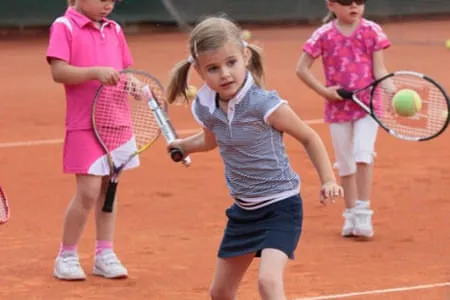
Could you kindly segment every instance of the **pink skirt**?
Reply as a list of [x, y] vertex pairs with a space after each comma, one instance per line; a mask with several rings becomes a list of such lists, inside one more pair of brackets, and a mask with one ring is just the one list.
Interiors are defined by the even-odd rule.
[[[110, 174], [110, 169], [105, 150], [101, 146], [92, 130], [78, 130], [74, 131], [66, 131], [63, 152], [63, 169], [64, 173], [77, 174], [85, 174], [101, 176], [105, 176]], [[126, 161], [130, 155], [136, 151], [136, 144], [133, 136], [132, 138], [127, 141], [112, 151], [112, 154], [114, 162], [117, 166]], [[130, 169], [139, 166], [139, 158], [137, 154], [132, 160], [128, 162], [124, 169]]]

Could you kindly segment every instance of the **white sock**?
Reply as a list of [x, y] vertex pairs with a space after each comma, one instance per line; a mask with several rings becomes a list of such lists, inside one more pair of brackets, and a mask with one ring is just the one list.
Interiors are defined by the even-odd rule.
[[369, 209], [370, 207], [370, 201], [368, 200], [356, 200], [355, 203], [355, 208], [364, 209]]

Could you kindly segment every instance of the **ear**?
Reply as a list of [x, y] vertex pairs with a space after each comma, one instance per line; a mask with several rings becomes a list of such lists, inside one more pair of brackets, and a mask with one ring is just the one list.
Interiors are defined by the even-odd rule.
[[252, 52], [249, 47], [244, 47], [243, 52], [244, 61], [246, 66], [248, 67], [250, 60], [252, 57]]

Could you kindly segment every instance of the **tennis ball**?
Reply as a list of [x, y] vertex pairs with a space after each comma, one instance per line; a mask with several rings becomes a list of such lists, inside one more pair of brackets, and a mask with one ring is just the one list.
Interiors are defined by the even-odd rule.
[[447, 110], [443, 110], [441, 113], [441, 116], [445, 121], [448, 117], [448, 111]]
[[196, 98], [197, 92], [197, 88], [195, 86], [191, 85], [190, 84], [186, 90], [186, 95], [189, 101], [191, 101]]
[[402, 89], [395, 94], [392, 100], [392, 104], [393, 108], [398, 115], [405, 117], [410, 117], [414, 115], [421, 110], [422, 106], [422, 102], [421, 98], [417, 92], [413, 90], [409, 89]]
[[449, 49], [450, 49], [450, 39], [448, 39], [445, 43], [446, 48]]
[[252, 37], [252, 33], [248, 30], [243, 30], [241, 33], [241, 39], [245, 41], [249, 41]]

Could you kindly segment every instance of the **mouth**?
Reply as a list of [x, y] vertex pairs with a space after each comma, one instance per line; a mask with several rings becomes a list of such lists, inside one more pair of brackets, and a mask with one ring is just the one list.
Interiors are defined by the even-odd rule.
[[234, 81], [229, 81], [231, 82], [227, 82], [220, 85], [220, 87], [225, 89], [231, 87], [234, 83]]

